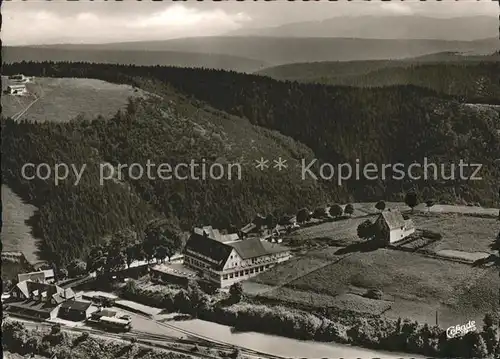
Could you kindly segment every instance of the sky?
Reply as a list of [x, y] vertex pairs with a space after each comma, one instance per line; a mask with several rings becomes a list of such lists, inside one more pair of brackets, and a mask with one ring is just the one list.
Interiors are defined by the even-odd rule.
[[256, 1], [235, 2], [235, 0], [218, 2], [209, 1], [199, 2], [194, 0], [171, 2], [160, 2], [125, 0], [121, 2], [109, 1], [79, 1], [55, 0], [50, 2], [39, 0], [13, 1], [2, 1], [2, 40], [5, 45], [30, 45], [64, 43], [99, 43], [146, 40], [162, 40], [186, 37], [221, 35], [231, 31], [246, 28], [276, 26], [293, 22], [320, 20], [339, 16], [386, 15], [417, 15], [437, 17], [460, 17], [474, 15], [498, 16], [499, 8], [497, 1], [485, 0], [451, 0], [422, 2], [414, 0], [384, 2], [376, 1], [367, 2], [362, 0], [330, 2], [294, 2], [278, 0], [272, 2]]

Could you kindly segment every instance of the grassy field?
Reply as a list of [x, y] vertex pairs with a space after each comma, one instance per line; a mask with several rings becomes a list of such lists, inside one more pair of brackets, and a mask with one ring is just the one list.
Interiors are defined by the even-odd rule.
[[294, 232], [291, 238], [299, 238], [304, 240], [311, 239], [315, 239], [332, 240], [340, 242], [346, 242], [356, 240], [358, 239], [357, 232], [357, 228], [360, 224], [368, 219], [374, 221], [377, 217], [374, 215], [366, 215], [363, 217], [354, 217], [349, 219], [327, 222], [302, 228]]
[[[320, 307], [334, 307], [375, 314], [381, 314], [394, 319], [401, 317], [434, 324], [437, 312], [440, 325], [451, 325], [472, 320], [480, 321], [486, 312], [498, 309], [498, 293], [500, 286], [497, 269], [489, 267], [480, 267], [428, 257], [421, 254], [388, 249], [372, 249], [357, 238], [357, 226], [367, 219], [374, 221], [378, 215], [373, 203], [354, 204], [355, 211], [351, 219], [315, 224], [298, 230], [285, 240], [303, 250], [296, 257], [252, 279], [244, 288], [248, 293], [290, 302]], [[498, 232], [498, 220], [494, 217], [498, 210], [464, 206], [434, 206], [428, 214], [424, 205], [419, 205], [412, 214], [409, 207], [401, 203], [387, 203], [387, 208], [397, 208], [407, 213], [415, 222], [417, 229], [441, 233], [443, 238], [424, 248], [441, 256], [469, 260], [482, 259], [494, 252], [489, 248]], [[369, 300], [361, 296], [373, 288], [381, 289], [384, 295], [381, 301]]]
[[[497, 217], [499, 209], [462, 206], [451, 206], [437, 205], [428, 212], [424, 205], [419, 205], [412, 214], [410, 209], [404, 203], [386, 203], [386, 208], [397, 209], [409, 215], [419, 230], [427, 230], [443, 234], [443, 239], [426, 248], [437, 252], [445, 250], [451, 250], [475, 253], [492, 253], [490, 246], [497, 235], [499, 227]], [[379, 212], [375, 208], [373, 203], [354, 203], [355, 210], [351, 218], [335, 221], [331, 220], [321, 223], [315, 223], [305, 226], [294, 232], [288, 239], [299, 244], [301, 240], [332, 245], [340, 245], [344, 246], [359, 241], [357, 234], [357, 226], [368, 219], [374, 222]]]
[[428, 215], [424, 214], [419, 214], [411, 216], [418, 229], [425, 229], [443, 234], [443, 239], [436, 242], [428, 248], [436, 252], [444, 250], [452, 250], [470, 252], [479, 252], [494, 253], [490, 246], [498, 234], [500, 226], [498, 220], [493, 218], [485, 218], [461, 215], [459, 214], [439, 214], [441, 215], [432, 214]]
[[2, 251], [19, 251], [23, 252], [28, 261], [33, 262], [39, 261], [38, 254], [37, 239], [32, 236], [31, 227], [26, 223], [35, 213], [37, 207], [27, 204], [7, 186], [2, 184], [1, 188], [2, 200], [2, 226], [1, 233]]
[[[91, 79], [61, 78], [35, 78], [34, 83], [28, 83], [27, 88], [29, 93], [25, 96], [18, 96], [6, 95], [2, 96], [3, 116], [13, 116], [21, 112], [34, 102], [24, 115], [19, 118], [31, 121], [46, 121], [65, 122], [73, 119], [80, 115], [90, 119], [101, 115], [105, 118], [113, 116], [117, 111], [125, 106], [129, 97], [145, 96], [147, 94], [140, 90], [135, 91], [131, 86], [114, 84], [99, 80]], [[2, 91], [6, 89], [9, 82], [6, 77], [2, 77]]]
[[[405, 317], [433, 324], [437, 310], [441, 323], [452, 325], [458, 320], [477, 320], [488, 311], [498, 308], [498, 292], [500, 285], [497, 271], [492, 268], [482, 268], [424, 257], [418, 254], [386, 249], [379, 249], [374, 251], [345, 253], [339, 248], [331, 247], [326, 250], [311, 251], [307, 255], [279, 266], [253, 279], [274, 289], [259, 294], [292, 302], [345, 308], [377, 314], [390, 308], [384, 315], [392, 318]], [[377, 305], [366, 303], [366, 298], [359, 297], [372, 288], [379, 288], [384, 292], [383, 301]]]
[[[129, 97], [145, 96], [147, 94], [140, 90], [136, 91], [130, 86], [113, 84], [99, 80], [89, 79], [57, 78], [36, 78], [34, 83], [27, 83], [29, 94], [25, 96], [2, 95], [3, 116], [13, 116], [28, 108], [25, 114], [19, 118], [34, 121], [55, 121], [59, 122], [68, 121], [79, 115], [89, 118], [94, 118], [100, 114], [106, 118], [114, 115], [118, 110], [126, 105]], [[2, 184], [2, 227], [1, 238], [3, 251], [21, 251], [31, 263], [39, 261], [38, 254], [37, 239], [33, 238], [30, 225], [26, 223], [34, 214], [37, 209], [33, 206], [25, 203], [8, 187]], [[6, 77], [2, 77], [2, 90], [5, 90], [9, 82]]]
[[391, 309], [392, 303], [391, 301], [369, 299], [357, 294], [347, 293], [336, 296], [325, 294], [314, 293], [292, 289], [287, 287], [281, 287], [265, 293], [265, 297], [273, 299], [282, 300], [285, 298], [293, 298], [293, 302], [295, 303], [308, 305], [319, 308], [335, 307], [342, 310], [349, 310], [361, 313], [367, 313], [376, 315], [380, 315]]
[[[2, 222], [1, 235], [2, 251], [21, 251], [29, 262], [33, 264], [40, 261], [38, 254], [38, 247], [39, 239], [33, 237], [31, 227], [26, 223], [36, 212], [36, 207], [27, 204], [6, 185], [2, 184], [1, 188], [2, 202]], [[3, 260], [1, 266], [3, 280], [17, 278], [17, 273], [28, 271], [32, 269], [16, 261]]]

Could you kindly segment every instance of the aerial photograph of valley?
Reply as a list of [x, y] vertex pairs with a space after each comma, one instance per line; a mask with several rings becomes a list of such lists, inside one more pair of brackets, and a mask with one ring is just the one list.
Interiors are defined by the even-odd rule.
[[1, 199], [2, 350], [4, 358], [69, 359], [290, 359], [398, 359], [407, 358], [500, 359], [500, 3], [496, 1], [158, 1], [11, 1], [2, 2]]

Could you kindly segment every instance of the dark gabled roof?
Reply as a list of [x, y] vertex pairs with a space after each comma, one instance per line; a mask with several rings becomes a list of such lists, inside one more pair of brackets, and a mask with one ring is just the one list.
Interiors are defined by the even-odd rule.
[[246, 259], [259, 257], [270, 254], [288, 251], [289, 249], [283, 246], [277, 244], [273, 244], [266, 241], [262, 241], [256, 237], [252, 239], [244, 240], [231, 243], [227, 244], [234, 248], [242, 259]]
[[246, 259], [251, 258], [263, 256], [267, 253], [260, 239], [256, 238], [240, 241], [229, 244], [230, 246], [234, 248], [242, 259]]
[[50, 312], [53, 310], [57, 308], [57, 306], [52, 304], [48, 302], [28, 300], [27, 301], [21, 302], [17, 302], [9, 303], [7, 304], [8, 308], [13, 308], [20, 309], [26, 311], [30, 313], [37, 312]]
[[232, 242], [223, 243], [195, 233], [193, 233], [187, 243], [185, 249], [186, 251], [190, 250], [195, 253], [211, 259], [215, 262], [212, 267], [216, 270], [221, 270], [226, 262], [232, 251], [234, 249], [242, 259], [246, 259], [260, 257], [266, 255], [288, 251], [289, 248], [276, 244], [273, 244], [266, 241], [262, 241], [258, 238], [243, 240]]
[[189, 250], [209, 258], [215, 262], [214, 265], [217, 268], [222, 268], [230, 254], [232, 250], [232, 247], [216, 240], [211, 239], [203, 236], [193, 232], [186, 244], [185, 249], [186, 251]]
[[79, 311], [85, 311], [93, 304], [90, 302], [76, 301], [76, 300], [65, 301], [61, 306], [61, 308]]
[[389, 210], [387, 211], [383, 211], [381, 214], [382, 217], [387, 224], [390, 230], [397, 228], [404, 227], [405, 225], [405, 221], [401, 213], [397, 210]]
[[55, 294], [64, 292], [64, 290], [56, 285], [36, 282], [31, 281], [27, 280], [27, 281], [20, 282], [15, 286], [28, 298], [34, 291], [38, 291], [39, 294], [46, 292], [48, 297], [52, 297]]

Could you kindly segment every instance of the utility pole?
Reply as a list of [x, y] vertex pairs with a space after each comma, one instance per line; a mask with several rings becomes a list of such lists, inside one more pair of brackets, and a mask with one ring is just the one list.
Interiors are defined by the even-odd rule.
[[438, 312], [436, 309], [435, 314], [436, 326], [439, 326], [438, 316]]

